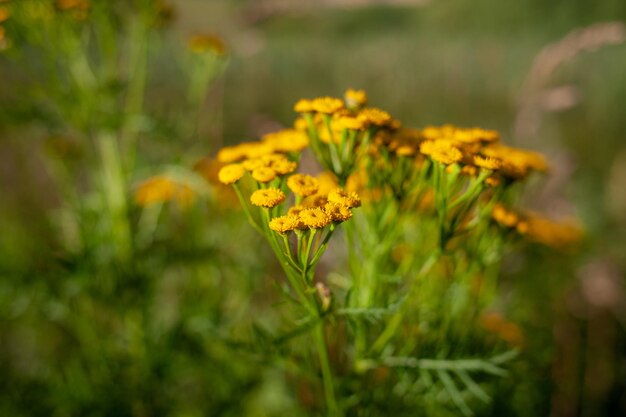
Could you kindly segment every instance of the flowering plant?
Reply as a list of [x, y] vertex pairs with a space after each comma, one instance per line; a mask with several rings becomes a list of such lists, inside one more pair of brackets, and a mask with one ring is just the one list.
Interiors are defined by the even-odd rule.
[[[297, 336], [311, 329], [319, 362], [312, 368], [320, 370], [328, 415], [339, 415], [364, 406], [363, 400], [351, 403], [345, 398], [355, 398], [351, 390], [370, 375], [386, 375], [393, 369], [393, 376], [384, 378], [392, 394], [405, 389], [424, 401], [443, 402], [433, 396], [441, 388], [447, 393], [443, 401], [452, 403], [465, 415], [472, 414], [469, 397], [487, 401], [486, 389], [477, 380], [481, 374], [504, 375], [503, 365], [523, 346], [523, 337], [513, 323], [483, 319], [496, 291], [499, 265], [507, 247], [519, 240], [513, 234], [542, 244], [564, 247], [578, 240], [581, 232], [575, 225], [554, 223], [535, 214], [519, 214], [508, 208], [518, 199], [523, 181], [534, 173], [547, 172], [548, 164], [540, 153], [502, 145], [497, 131], [448, 125], [420, 129], [406, 128], [386, 111], [367, 106], [367, 96], [364, 91], [347, 90], [345, 100], [328, 97], [297, 101], [295, 109], [300, 115], [293, 128], [267, 135], [260, 140], [221, 149], [216, 158], [225, 165], [219, 172], [219, 181], [233, 187], [250, 223], [268, 242], [291, 284], [287, 294], [300, 305], [304, 323]], [[315, 272], [317, 265], [342, 222], [344, 228], [348, 269], [324, 278]], [[324, 171], [318, 177], [294, 172], [307, 146]], [[467, 326], [469, 321], [488, 323], [482, 327], [497, 333], [510, 345], [509, 351], [490, 341], [479, 326]], [[328, 350], [339, 350], [341, 359], [332, 361]], [[441, 351], [441, 346], [456, 346], [450, 352]], [[339, 339], [329, 336], [340, 331], [345, 333]]]

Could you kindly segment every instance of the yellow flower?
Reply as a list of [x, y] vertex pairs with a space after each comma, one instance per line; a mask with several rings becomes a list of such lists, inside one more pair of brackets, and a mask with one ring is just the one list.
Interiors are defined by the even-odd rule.
[[312, 106], [313, 110], [319, 113], [326, 114], [332, 114], [344, 108], [344, 104], [342, 100], [337, 98], [329, 97], [320, 97], [312, 100]]
[[267, 143], [277, 152], [300, 152], [308, 146], [309, 142], [307, 134], [301, 131], [293, 129], [285, 129], [280, 131], [264, 135], [262, 139], [265, 143]]
[[252, 159], [273, 153], [273, 148], [269, 144], [261, 142], [246, 142], [233, 146], [225, 147], [219, 150], [217, 157], [218, 161], [225, 163], [230, 163], [239, 161], [247, 158]]
[[528, 212], [524, 214], [524, 222], [518, 223], [517, 231], [532, 241], [548, 246], [559, 248], [567, 247], [579, 242], [583, 236], [583, 232], [579, 225], [573, 221], [557, 222], [551, 220], [532, 212]]
[[393, 118], [386, 111], [376, 108], [364, 108], [358, 113], [357, 117], [361, 120], [366, 124], [380, 127], [391, 126], [393, 122]]
[[493, 219], [498, 223], [506, 227], [512, 228], [516, 226], [519, 221], [519, 217], [517, 213], [508, 209], [500, 203], [497, 203], [494, 207], [491, 214]]
[[184, 184], [180, 184], [164, 176], [157, 176], [147, 180], [140, 184], [135, 192], [134, 198], [137, 205], [145, 207], [158, 203], [169, 201], [177, 201], [180, 205], [185, 206], [189, 205], [194, 200], [195, 195], [192, 189], [188, 186]]
[[308, 123], [304, 118], [300, 117], [296, 118], [293, 124], [293, 128], [298, 131], [306, 132], [308, 129]]
[[226, 46], [223, 40], [219, 37], [215, 35], [211, 34], [197, 34], [189, 37], [188, 42], [188, 46], [191, 51], [198, 54], [202, 54], [207, 52], [211, 52], [218, 56], [224, 56], [226, 53]]
[[276, 178], [276, 172], [272, 168], [266, 167], [259, 167], [252, 171], [252, 177], [257, 181], [261, 183], [268, 183]]
[[284, 201], [286, 197], [282, 191], [276, 188], [268, 188], [255, 191], [250, 197], [250, 202], [254, 205], [260, 207], [272, 208], [276, 206]]
[[448, 165], [461, 161], [463, 157], [462, 152], [456, 147], [447, 142], [430, 140], [423, 142], [420, 146], [421, 153], [427, 155], [434, 160], [442, 163]]
[[4, 7], [0, 7], [0, 23], [1, 23], [7, 20], [11, 15], [10, 11], [8, 8]]
[[317, 207], [304, 210], [299, 214], [299, 218], [305, 226], [316, 229], [320, 229], [325, 227], [331, 223], [332, 221], [331, 217], [321, 208]]
[[290, 207], [288, 211], [288, 215], [297, 217], [303, 210], [307, 209], [308, 208], [303, 205], [295, 205], [291, 207]]
[[279, 175], [286, 175], [291, 173], [295, 171], [297, 167], [297, 165], [295, 162], [285, 159], [283, 160], [277, 161], [271, 164], [272, 169]]
[[344, 129], [355, 130], [363, 130], [367, 127], [367, 123], [361, 118], [350, 116], [341, 116], [333, 120], [333, 128], [340, 130]]
[[328, 202], [328, 198], [327, 195], [322, 194], [318, 193], [318, 194], [313, 195], [306, 198], [302, 201], [302, 206], [306, 207], [307, 208], [317, 207], [321, 207], [325, 206]]
[[347, 207], [341, 204], [330, 202], [324, 206], [324, 210], [330, 217], [333, 222], [343, 222], [349, 220], [352, 216], [351, 210]]
[[246, 170], [251, 172], [257, 169], [262, 167], [266, 167], [267, 165], [263, 160], [262, 158], [253, 158], [255, 159], [250, 159], [244, 160], [241, 164]]
[[224, 184], [228, 185], [233, 184], [237, 182], [244, 176], [245, 172], [244, 167], [240, 164], [229, 164], [220, 169], [218, 176], [219, 181]]
[[348, 108], [357, 108], [365, 106], [368, 101], [367, 93], [363, 90], [347, 89], [344, 95], [345, 101]]
[[482, 149], [481, 153], [485, 156], [502, 160], [501, 173], [507, 177], [515, 179], [523, 179], [533, 170], [543, 172], [547, 171], [548, 165], [544, 156], [539, 153], [527, 150], [505, 146], [500, 144], [492, 144]]
[[349, 193], [344, 190], [340, 188], [338, 188], [328, 194], [328, 201], [333, 203], [337, 203], [345, 206], [349, 208], [360, 207], [361, 201], [359, 197], [355, 192]]
[[299, 225], [300, 221], [298, 217], [291, 215], [285, 215], [287, 216], [282, 216], [274, 218], [269, 222], [270, 229], [278, 233], [283, 234], [295, 230]]
[[319, 187], [319, 181], [315, 178], [309, 175], [303, 174], [294, 174], [288, 178], [287, 183], [288, 187], [296, 194], [300, 196], [307, 197], [314, 194], [318, 191]]
[[312, 100], [304, 99], [300, 99], [294, 106], [294, 110], [299, 113], [308, 113], [314, 111], [313, 102]]
[[86, 11], [89, 7], [89, 0], [57, 0], [57, 7], [61, 10], [81, 10]]
[[483, 168], [490, 170], [496, 170], [502, 167], [502, 161], [496, 158], [490, 157], [486, 157], [478, 155], [473, 155], [473, 164], [478, 167]]

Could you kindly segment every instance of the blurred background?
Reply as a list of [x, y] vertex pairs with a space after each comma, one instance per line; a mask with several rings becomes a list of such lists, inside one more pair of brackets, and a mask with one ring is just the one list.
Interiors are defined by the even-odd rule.
[[[451, 123], [499, 130], [508, 144], [542, 151], [552, 163], [548, 177], [531, 185], [524, 204], [556, 218], [578, 218], [587, 233], [584, 247], [574, 253], [554, 254], [532, 249], [513, 254], [504, 264], [499, 309], [521, 326], [526, 341], [518, 376], [504, 381], [493, 405], [479, 415], [626, 416], [626, 138], [626, 77], [626, 3], [622, 0], [519, 0], [514, 2], [445, 0], [181, 0], [162, 3], [162, 19], [149, 40], [143, 109], [128, 125], [138, 126], [136, 160], [128, 181], [132, 189], [151, 175], [190, 167], [223, 145], [249, 140], [294, 121], [293, 104], [301, 97], [338, 96], [348, 87], [366, 89], [371, 102], [414, 127]], [[254, 331], [253, 317], [272, 323], [271, 273], [257, 239], [231, 208], [227, 194], [214, 203], [164, 209], [150, 241], [135, 251], [131, 263], [111, 262], [114, 244], [101, 244], [98, 202], [90, 209], [92, 183], [89, 175], [93, 113], [79, 119], [76, 108], [88, 109], [99, 96], [76, 97], [56, 83], [42, 57], [52, 40], [35, 36], [37, 28], [13, 15], [4, 20], [0, 67], [0, 415], [109, 416], [302, 415], [303, 393], [293, 396], [288, 381], [264, 365], [256, 353], [240, 349], [233, 340]], [[218, 34], [224, 44], [196, 119], [181, 106], [187, 90], [188, 37], [203, 33]], [[66, 191], [61, 183], [85, 196], [80, 223], [68, 218]], [[134, 16], [121, 7], [120, 40], [132, 35]], [[114, 109], [101, 119], [115, 127], [115, 105], [99, 100], [94, 106]], [[107, 80], [107, 91], [116, 91], [125, 80]], [[130, 209], [137, 222], [150, 221], [136, 210]], [[28, 0], [0, 2], [6, 8]]]

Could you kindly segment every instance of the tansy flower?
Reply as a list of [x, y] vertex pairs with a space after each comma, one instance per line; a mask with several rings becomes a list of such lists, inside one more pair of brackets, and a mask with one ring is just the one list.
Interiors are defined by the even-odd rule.
[[388, 112], [377, 108], [364, 108], [358, 113], [357, 117], [365, 123], [369, 125], [372, 125], [380, 127], [389, 126], [393, 123], [393, 119]]
[[314, 194], [318, 191], [319, 187], [319, 181], [315, 178], [309, 175], [303, 174], [294, 174], [288, 178], [287, 183], [288, 187], [296, 194], [300, 196], [306, 197]]
[[429, 140], [424, 142], [420, 145], [420, 152], [429, 156], [434, 160], [442, 163], [448, 165], [461, 161], [463, 154], [459, 149], [449, 143], [438, 141]]
[[344, 95], [345, 100], [347, 108], [357, 108], [365, 106], [368, 101], [367, 93], [363, 90], [347, 89]]
[[7, 20], [11, 15], [10, 11], [8, 8], [4, 7], [0, 7], [0, 23], [1, 23]]
[[304, 118], [300, 117], [296, 118], [293, 124], [293, 128], [298, 131], [306, 132], [308, 129], [308, 123]]
[[229, 164], [220, 169], [218, 176], [219, 181], [224, 184], [228, 185], [233, 184], [237, 182], [244, 176], [245, 172], [244, 167], [240, 164]]
[[295, 171], [298, 165], [294, 162], [286, 159], [285, 160], [277, 161], [271, 164], [271, 168], [279, 175], [286, 175], [291, 173]]
[[332, 114], [344, 108], [344, 104], [342, 100], [337, 98], [329, 97], [320, 97], [312, 100], [312, 106], [313, 110], [319, 113], [326, 114]]
[[288, 211], [288, 215], [297, 217], [303, 210], [307, 209], [308, 208], [303, 205], [295, 205], [291, 207], [290, 207]]
[[308, 146], [309, 142], [308, 136], [304, 132], [293, 129], [285, 129], [280, 131], [264, 135], [262, 140], [272, 146], [276, 152], [300, 152]]
[[312, 100], [304, 99], [300, 99], [294, 106], [294, 110], [299, 113], [308, 113], [314, 111], [313, 102]]
[[478, 167], [483, 168], [490, 170], [496, 170], [502, 167], [502, 161], [496, 158], [490, 157], [486, 157], [478, 155], [473, 155], [473, 164]]
[[305, 198], [302, 202], [302, 206], [306, 207], [307, 208], [317, 207], [321, 207], [325, 206], [328, 202], [328, 198], [327, 195], [321, 194], [319, 193]]
[[272, 168], [266, 167], [259, 167], [252, 171], [252, 177], [257, 181], [263, 183], [267, 183], [271, 181], [276, 178], [276, 172]]
[[349, 220], [352, 216], [351, 210], [347, 207], [341, 204], [330, 202], [324, 206], [324, 210], [330, 217], [333, 222], [343, 222]]
[[340, 188], [336, 189], [328, 194], [328, 201], [333, 203], [337, 203], [345, 206], [349, 208], [359, 207], [361, 205], [361, 201], [359, 197], [355, 192], [349, 193], [344, 190]]
[[513, 211], [507, 209], [506, 207], [499, 203], [497, 203], [494, 207], [491, 214], [493, 219], [498, 223], [502, 225], [510, 228], [514, 227], [518, 224], [519, 220], [519, 216]]
[[195, 53], [200, 54], [208, 52], [211, 52], [218, 56], [224, 56], [226, 53], [226, 47], [224, 41], [219, 37], [215, 35], [211, 34], [197, 34], [189, 37], [188, 42], [188, 46], [191, 51]]
[[255, 159], [250, 159], [244, 160], [241, 164], [245, 169], [246, 170], [251, 172], [255, 170], [256, 169], [263, 167], [267, 167], [268, 164], [261, 158], [253, 158]]
[[527, 150], [505, 146], [500, 144], [493, 144], [483, 148], [481, 152], [484, 156], [491, 157], [501, 160], [502, 164], [501, 173], [507, 177], [515, 179], [523, 179], [533, 170], [543, 172], [549, 168], [544, 156], [539, 153]]
[[282, 216], [274, 218], [269, 222], [270, 229], [278, 233], [283, 234], [295, 230], [299, 225], [300, 221], [298, 217], [290, 215], [285, 215], [287, 216]]
[[368, 125], [366, 121], [361, 118], [349, 116], [342, 116], [333, 120], [333, 128], [337, 128], [339, 130], [345, 129], [354, 130], [364, 130]]
[[280, 190], [276, 188], [268, 188], [255, 191], [250, 197], [250, 202], [254, 205], [260, 207], [272, 208], [283, 202], [286, 198], [284, 193]]
[[331, 223], [332, 221], [331, 217], [321, 208], [317, 207], [304, 210], [299, 214], [299, 218], [305, 226], [316, 229], [320, 229], [325, 227]]
[[173, 200], [177, 201], [181, 205], [185, 206], [191, 203], [195, 197], [193, 190], [188, 186], [184, 184], [180, 184], [164, 176], [157, 176], [147, 180], [138, 186], [134, 196], [136, 204], [143, 207], [146, 207], [156, 203], [160, 203]]

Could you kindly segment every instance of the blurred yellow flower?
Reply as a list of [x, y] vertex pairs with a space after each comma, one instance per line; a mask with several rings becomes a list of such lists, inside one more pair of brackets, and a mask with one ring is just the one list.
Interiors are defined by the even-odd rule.
[[266, 167], [260, 167], [253, 170], [251, 176], [257, 181], [261, 183], [266, 183], [270, 182], [276, 178], [276, 172], [272, 168]]
[[347, 89], [344, 95], [345, 102], [347, 107], [352, 109], [362, 107], [367, 105], [368, 99], [366, 92], [363, 90]]
[[186, 206], [193, 202], [195, 198], [195, 194], [191, 188], [185, 184], [180, 184], [169, 178], [164, 176], [157, 176], [147, 180], [138, 186], [135, 192], [134, 199], [137, 205], [145, 207], [158, 203], [170, 201], [176, 201], [182, 206]]
[[314, 194], [318, 191], [319, 187], [319, 181], [315, 178], [309, 175], [303, 174], [294, 174], [287, 179], [287, 184], [291, 191], [300, 196], [307, 197]]
[[456, 147], [447, 142], [429, 140], [421, 143], [420, 148], [421, 153], [428, 156], [438, 162], [448, 165], [459, 162], [463, 159], [463, 153]]
[[189, 37], [188, 40], [188, 46], [191, 51], [195, 53], [200, 54], [210, 52], [218, 56], [222, 56], [226, 55], [227, 50], [226, 46], [224, 42], [219, 36], [212, 34], [197, 34]]
[[219, 181], [224, 184], [228, 185], [233, 184], [237, 182], [245, 175], [245, 171], [244, 167], [240, 164], [229, 164], [220, 169], [218, 176]]
[[294, 129], [285, 129], [280, 131], [267, 134], [262, 137], [262, 141], [268, 144], [273, 148], [275, 152], [299, 152], [305, 149], [309, 144], [309, 140], [307, 134], [301, 131]]
[[344, 108], [344, 104], [342, 100], [337, 98], [329, 97], [320, 97], [314, 99], [311, 104], [312, 109], [318, 113], [327, 114], [332, 114]]

